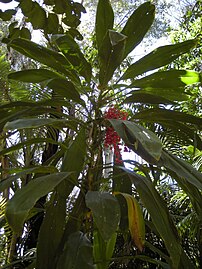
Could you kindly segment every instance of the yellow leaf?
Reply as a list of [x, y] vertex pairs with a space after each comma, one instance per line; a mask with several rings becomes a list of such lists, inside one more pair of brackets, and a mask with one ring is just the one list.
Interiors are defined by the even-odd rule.
[[118, 193], [120, 194], [126, 199], [128, 210], [128, 218], [129, 228], [128, 226], [131, 236], [131, 237], [136, 247], [141, 251], [142, 251], [144, 246], [145, 240], [145, 226], [142, 212], [139, 204], [137, 200], [131, 195], [124, 193]]

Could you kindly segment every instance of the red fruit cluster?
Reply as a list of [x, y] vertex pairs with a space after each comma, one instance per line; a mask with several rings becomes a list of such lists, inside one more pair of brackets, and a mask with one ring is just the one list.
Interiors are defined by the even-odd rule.
[[127, 120], [128, 114], [128, 113], [117, 108], [113, 106], [114, 107], [110, 107], [108, 110], [107, 112], [106, 110], [105, 117], [107, 119], [116, 119]]
[[[105, 138], [104, 146], [107, 148], [114, 149], [115, 158], [115, 162], [117, 163], [121, 163], [121, 159], [120, 144], [121, 139], [120, 138], [116, 131], [115, 131], [113, 127], [107, 127], [106, 131]], [[113, 106], [114, 107], [109, 108], [107, 112], [106, 110], [105, 117], [105, 119], [116, 119], [127, 120], [128, 114], [128, 113], [117, 108]], [[127, 147], [124, 147], [124, 152], [126, 148]]]

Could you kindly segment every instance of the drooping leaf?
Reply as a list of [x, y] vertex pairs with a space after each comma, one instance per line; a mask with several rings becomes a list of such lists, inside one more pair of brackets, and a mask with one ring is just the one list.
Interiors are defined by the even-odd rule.
[[112, 7], [109, 0], [99, 0], [97, 7], [96, 20], [95, 30], [96, 34], [96, 40], [98, 48], [98, 50], [99, 50], [102, 44], [104, 38], [106, 34], [109, 29], [113, 30], [114, 19], [114, 15]]
[[[172, 170], [168, 168], [169, 173], [171, 174], [173, 178], [177, 181], [178, 184], [182, 189], [189, 197], [194, 210], [192, 213], [197, 214], [197, 216], [198, 220], [202, 221], [202, 209], [201, 211], [202, 203], [202, 199], [201, 190], [198, 188], [193, 184], [189, 182], [186, 178], [182, 178], [182, 174], [173, 172], [174, 170], [173, 168]], [[187, 174], [188, 176], [188, 173]]]
[[3, 116], [0, 120], [0, 131], [2, 132], [5, 125], [8, 121], [11, 121], [28, 114], [29, 116], [28, 112], [30, 112], [30, 109], [28, 108], [24, 109], [11, 111], [3, 111], [4, 113], [4, 118]]
[[51, 166], [36, 166], [38, 167], [26, 168], [19, 172], [13, 171], [15, 174], [16, 175], [11, 175], [2, 180], [1, 179], [0, 186], [0, 192], [2, 192], [6, 189], [10, 187], [13, 181], [14, 182], [18, 180], [18, 179], [26, 175], [31, 174], [44, 174], [53, 173], [57, 173], [58, 171], [55, 167]]
[[146, 2], [137, 8], [133, 13], [126, 23], [126, 24], [121, 32], [123, 35], [127, 36], [127, 39], [124, 52], [123, 58], [124, 58], [142, 41], [145, 35], [151, 26], [153, 22], [154, 19], [155, 7], [151, 2]]
[[175, 104], [174, 102], [166, 98], [152, 94], [145, 92], [141, 90], [137, 90], [132, 93], [132, 95], [128, 96], [124, 101], [124, 103], [135, 103], [152, 104]]
[[55, 140], [50, 138], [46, 138], [42, 137], [43, 138], [39, 138], [27, 139], [27, 140], [10, 147], [4, 149], [0, 151], [0, 156], [7, 154], [8, 155], [12, 153], [17, 150], [21, 149], [25, 146], [30, 145], [43, 143], [50, 143], [54, 145], [54, 144], [58, 145], [63, 148], [66, 149], [66, 146], [60, 142], [56, 141]]
[[56, 78], [54, 79], [53, 79], [49, 82], [48, 82], [47, 86], [52, 89], [58, 94], [62, 96], [72, 100], [85, 106], [85, 102], [81, 99], [77, 89], [76, 87], [72, 82], [65, 79], [62, 79]]
[[128, 215], [128, 226], [131, 236], [132, 240], [136, 246], [140, 251], [142, 251], [144, 246], [145, 240], [145, 227], [143, 215], [139, 204], [135, 198], [133, 196], [126, 193], [117, 193], [116, 196], [118, 195], [122, 195], [125, 199], [127, 203]]
[[136, 255], [135, 258], [144, 262], [146, 262], [150, 265], [148, 266], [152, 266], [150, 264], [156, 265], [157, 266], [163, 269], [169, 269], [171, 268], [170, 265], [165, 262], [163, 262], [160, 260], [156, 260], [155, 258], [151, 258], [145, 255]]
[[178, 175], [178, 177], [186, 180], [190, 183], [196, 187], [201, 190], [202, 188], [202, 173], [201, 173], [198, 171], [191, 165], [185, 161], [169, 153], [164, 150], [161, 157], [160, 164], [161, 162], [164, 166], [173, 171]]
[[75, 232], [69, 236], [65, 244], [64, 249], [61, 255], [56, 268], [59, 269], [69, 268], [80, 269], [95, 269], [95, 265], [93, 263], [93, 248], [91, 243], [87, 237], [81, 232]]
[[66, 59], [64, 55], [55, 51], [52, 50], [44, 47], [31, 41], [27, 40], [23, 38], [18, 38], [11, 40], [7, 39], [3, 39], [2, 42], [6, 43], [11, 47], [19, 52], [24, 55], [35, 60], [52, 68], [59, 72], [60, 72], [64, 74], [75, 82], [80, 84], [80, 81], [77, 75], [70, 62]]
[[49, 70], [40, 68], [41, 69], [31, 69], [15, 72], [8, 74], [8, 79], [11, 79], [24, 82], [37, 83], [48, 80], [56, 78], [64, 78], [60, 74]]
[[[189, 96], [189, 95], [185, 93], [184, 89], [180, 89], [176, 90], [171, 88], [146, 88], [139, 90], [135, 90], [131, 92], [131, 96], [127, 97], [124, 102], [126, 103], [129, 102], [136, 102], [136, 99], [141, 101], [142, 100], [147, 103], [171, 103], [174, 101], [183, 101], [188, 100]], [[148, 101], [151, 99], [151, 102]]]
[[172, 263], [172, 268], [189, 268], [189, 269], [193, 268], [193, 265], [189, 259], [186, 255], [181, 246], [179, 237], [177, 233], [177, 230], [172, 219], [170, 215], [167, 207], [164, 201], [160, 196], [154, 187], [151, 181], [144, 177], [136, 173], [125, 168], [122, 168], [127, 174], [130, 178], [132, 182], [135, 186], [140, 196], [142, 202], [148, 211], [151, 216], [154, 225], [160, 235], [164, 241], [166, 247], [170, 255]]
[[201, 78], [199, 73], [194, 71], [180, 70], [171, 70], [167, 71], [163, 71], [152, 74], [141, 79], [135, 80], [129, 87], [129, 88], [133, 87], [140, 88], [171, 88], [176, 89], [185, 87], [187, 85], [193, 84], [199, 82], [200, 82]]
[[[0, 110], [3, 111], [9, 110], [13, 109], [13, 110], [17, 109], [21, 110], [21, 109], [26, 107], [31, 108], [40, 108], [45, 106], [47, 109], [47, 106], [64, 106], [68, 107], [69, 106], [69, 102], [68, 102], [63, 99], [62, 100], [57, 98], [51, 98], [53, 99], [48, 99], [40, 101], [14, 101], [0, 105]], [[54, 111], [53, 109], [52, 113]]]
[[120, 220], [120, 210], [119, 205], [117, 200], [114, 196], [109, 193], [103, 193], [96, 191], [89, 191], [86, 195], [86, 204], [91, 210], [92, 211], [94, 220], [99, 231], [103, 239], [103, 240], [108, 241], [116, 231]]
[[138, 119], [148, 120], [151, 122], [161, 122], [172, 121], [188, 123], [194, 124], [201, 128], [202, 124], [202, 119], [200, 118], [184, 112], [177, 111], [165, 109], [157, 108], [153, 108], [155, 109], [147, 109], [136, 114], [135, 114], [133, 118]]
[[60, 126], [58, 125], [68, 126], [68, 120], [66, 125], [64, 120], [48, 118], [22, 118], [24, 119], [19, 119], [11, 122], [7, 122], [5, 126], [4, 127], [4, 131], [12, 130], [19, 129], [17, 130], [24, 129], [29, 129], [38, 128], [42, 126], [52, 125], [56, 126], [54, 125]]
[[11, 200], [7, 203], [6, 214], [7, 219], [10, 226], [15, 233], [20, 233], [24, 223], [29, 213], [29, 212], [33, 207], [39, 198], [47, 194], [52, 190], [61, 182], [67, 178], [70, 174], [70, 172], [60, 172], [62, 173], [57, 173], [44, 176], [37, 178], [34, 180], [30, 181], [27, 185], [22, 187], [22, 188], [17, 190]]
[[197, 39], [192, 39], [194, 40], [189, 40], [184, 42], [172, 45], [168, 45], [160, 47], [154, 50], [133, 64], [129, 67], [121, 78], [122, 80], [130, 78], [134, 78], [137, 76], [160, 67], [168, 64], [177, 58], [181, 55], [187, 52], [196, 45], [197, 41]]
[[126, 144], [127, 146], [133, 150], [143, 158], [149, 162], [154, 163], [160, 159], [162, 148], [162, 144], [160, 140], [154, 133], [147, 129], [133, 122], [120, 120], [116, 120], [112, 119], [113, 120], [109, 120], [112, 125], [116, 131]]
[[[52, 113], [53, 115], [58, 114], [62, 115], [62, 113], [58, 112], [53, 108], [52, 108], [45, 106], [44, 107], [42, 106], [32, 105], [31, 101], [30, 103], [30, 107], [28, 106], [26, 102], [25, 102], [27, 107], [26, 108], [20, 107], [21, 106], [19, 102], [19, 108], [18, 105], [16, 108], [6, 111], [3, 108], [3, 112], [4, 118], [3, 116], [0, 120], [0, 130], [3, 131], [4, 125], [8, 123], [16, 120], [20, 118], [25, 117], [25, 114], [28, 118], [29, 116], [31, 117], [41, 115], [47, 115], [47, 113]], [[75, 126], [74, 121], [67, 125], [69, 125], [69, 127], [74, 129]], [[58, 127], [63, 125], [62, 122], [61, 123], [59, 119], [58, 121]], [[12, 106], [12, 103], [8, 105], [8, 107]], [[20, 123], [19, 121], [20, 125], [22, 122]]]
[[[74, 187], [78, 185], [78, 177], [84, 165], [85, 158], [86, 154], [86, 138], [85, 129], [82, 128], [76, 137], [72, 142], [69, 147], [65, 152], [62, 163], [61, 172], [68, 172], [72, 171], [72, 174], [69, 175], [68, 180], [63, 180], [56, 188], [51, 203], [47, 208], [45, 216], [41, 229], [39, 237], [39, 251], [44, 250], [39, 253], [37, 260], [38, 268], [44, 268], [44, 264], [47, 265], [47, 268], [54, 269], [56, 268], [56, 262], [58, 258], [56, 254], [57, 248], [66, 244], [64, 237], [66, 237], [66, 220], [66, 200], [72, 191]], [[52, 256], [48, 255], [44, 258], [43, 252], [52, 253]], [[78, 208], [81, 204], [77, 197], [76, 204], [78, 201], [79, 205], [76, 209], [78, 213]], [[57, 226], [57, 221], [56, 219], [60, 220], [59, 226]], [[54, 236], [58, 236], [56, 241], [54, 240]], [[75, 221], [77, 221], [78, 215], [77, 217]], [[70, 227], [74, 229], [76, 227]]]

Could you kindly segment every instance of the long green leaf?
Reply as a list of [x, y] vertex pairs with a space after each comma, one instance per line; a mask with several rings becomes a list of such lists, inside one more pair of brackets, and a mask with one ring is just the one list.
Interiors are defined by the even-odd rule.
[[53, 51], [31, 41], [22, 38], [18, 38], [11, 41], [6, 39], [2, 41], [8, 44], [8, 45], [22, 54], [37, 61], [50, 67], [64, 74], [75, 82], [80, 84], [80, 81], [73, 67], [63, 54]]
[[[25, 109], [19, 107], [15, 108], [12, 109], [7, 111], [3, 110], [2, 113], [4, 115], [0, 120], [0, 129], [2, 133], [3, 129], [7, 123], [10, 124], [10, 122], [14, 121], [25, 116], [26, 114], [27, 118], [29, 116], [36, 116], [45, 114], [46, 115], [49, 113], [62, 115], [62, 113], [57, 111], [53, 108], [52, 108], [45, 106], [44, 107], [40, 106], [39, 107], [30, 105], [32, 106], [29, 107], [28, 105]], [[75, 128], [72, 126], [76, 126], [74, 124], [74, 122], [70, 128]], [[58, 122], [60, 126], [61, 126], [61, 123]], [[19, 122], [20, 124], [20, 121]]]
[[22, 108], [29, 107], [29, 108], [36, 107], [40, 108], [45, 106], [47, 109], [47, 106], [53, 106], [51, 107], [58, 106], [64, 106], [68, 107], [70, 104], [70, 102], [68, 102], [63, 99], [62, 100], [55, 98], [51, 98], [53, 99], [49, 99], [36, 102], [37, 101], [14, 101], [4, 104], [0, 105], [0, 110], [4, 111], [7, 109], [9, 109], [9, 112], [11, 108], [14, 109], [19, 108], [20, 111]]
[[65, 79], [60, 79], [56, 78], [58, 79], [53, 79], [46, 85], [50, 88], [54, 90], [54, 92], [55, 92], [60, 95], [67, 98], [68, 99], [70, 99], [83, 105], [84, 106], [85, 106], [85, 102], [81, 99], [77, 89], [74, 84], [70, 81], [68, 81]]
[[141, 79], [135, 80], [129, 87], [129, 88], [133, 87], [140, 88], [150, 88], [148, 87], [155, 88], [171, 88], [176, 89], [185, 87], [187, 85], [193, 84], [201, 81], [200, 75], [199, 73], [194, 71], [180, 70], [171, 70], [167, 71], [163, 71], [152, 74]]
[[13, 197], [7, 204], [6, 211], [6, 215], [8, 222], [12, 229], [15, 233], [20, 233], [24, 223], [29, 213], [29, 212], [33, 207], [39, 198], [47, 194], [52, 190], [61, 182], [67, 178], [70, 174], [72, 172], [64, 172], [62, 173], [57, 173], [40, 177], [32, 181], [25, 186], [24, 186], [20, 189], [16, 191]]
[[70, 180], [64, 180], [57, 186], [50, 202], [46, 210], [46, 213], [40, 230], [38, 244], [37, 253], [37, 265], [39, 269], [46, 268], [55, 269], [58, 258], [58, 251], [61, 252], [58, 248], [60, 248], [62, 244], [61, 243], [62, 237], [64, 240], [64, 235], [66, 220], [66, 200], [73, 189], [77, 184], [78, 177], [83, 167], [85, 158], [86, 150], [86, 140], [85, 129], [81, 129], [79, 133], [75, 139], [66, 151], [63, 160], [61, 170], [64, 172], [74, 171], [69, 177]]
[[[184, 101], [188, 100], [189, 96], [190, 95], [186, 94], [184, 89], [179, 89], [176, 91], [175, 89], [161, 88], [142, 88], [144, 89], [132, 91], [131, 94], [132, 94], [130, 98], [129, 96], [128, 98], [134, 99], [134, 100], [139, 97], [143, 96], [147, 96], [149, 99], [149, 95], [150, 96], [153, 102], [154, 104], [155, 102], [155, 97], [157, 101], [158, 102], [167, 102], [165, 101], [172, 103], [172, 101]], [[127, 103], [127, 98], [126, 101]], [[148, 102], [149, 104], [149, 101]]]
[[96, 20], [95, 30], [96, 34], [96, 40], [98, 48], [98, 50], [99, 50], [102, 44], [104, 38], [106, 34], [109, 29], [113, 30], [114, 18], [114, 14], [109, 0], [99, 0], [97, 7]]
[[29, 139], [23, 142], [19, 143], [15, 145], [4, 149], [0, 151], [0, 156], [8, 154], [6, 155], [8, 155], [12, 153], [17, 150], [22, 149], [24, 146], [36, 144], [43, 144], [47, 143], [59, 145], [61, 148], [66, 149], [66, 147], [63, 143], [59, 142], [58, 142], [53, 139], [43, 137], [41, 138], [37, 138]]
[[129, 67], [121, 78], [122, 80], [130, 78], [134, 78], [134, 77], [147, 72], [168, 64], [177, 58], [181, 55], [187, 52], [196, 45], [197, 41], [197, 39], [192, 39], [194, 40], [189, 40], [184, 42], [172, 45], [168, 45], [160, 47], [156, 49], [133, 64]]
[[144, 177], [135, 173], [135, 172], [122, 168], [127, 174], [130, 178], [132, 182], [135, 186], [140, 196], [141, 200], [151, 216], [153, 222], [157, 230], [163, 239], [172, 261], [172, 268], [187, 268], [192, 269], [193, 265], [184, 252], [180, 244], [180, 240], [177, 233], [177, 230], [171, 217], [164, 201], [160, 196], [154, 187], [151, 181]]
[[95, 265], [93, 263], [93, 249], [91, 243], [87, 237], [81, 232], [76, 232], [72, 234], [71, 234], [67, 240], [64, 247], [62, 254], [60, 258], [57, 266], [56, 269], [72, 268], [73, 269], [95, 269]]
[[135, 103], [152, 104], [175, 104], [174, 102], [166, 98], [152, 94], [145, 92], [141, 90], [136, 90], [138, 91], [134, 91], [132, 95], [128, 96], [124, 101], [124, 103]]
[[[42, 126], [53, 125], [58, 127], [59, 126], [69, 127], [68, 123], [69, 122], [65, 120], [46, 118], [25, 118], [23, 119], [19, 119], [11, 122], [7, 122], [4, 127], [4, 131], [12, 130], [19, 129], [17, 130], [24, 129], [29, 129], [38, 128]], [[71, 123], [70, 124], [71, 126]]]
[[[8, 177], [2, 180], [1, 179], [0, 186], [0, 192], [4, 192], [3, 191], [11, 186], [12, 182], [14, 182], [18, 180], [24, 176], [30, 174], [43, 174], [54, 173], [58, 172], [57, 168], [56, 168], [52, 166], [36, 166], [38, 167], [26, 168], [24, 169], [20, 172], [18, 172], [14, 171], [15, 175], [8, 176]], [[12, 170], [8, 172], [11, 173], [12, 171]]]
[[99, 231], [103, 239], [103, 240], [108, 241], [116, 231], [117, 230], [120, 219], [120, 211], [119, 204], [117, 200], [114, 196], [109, 193], [103, 193], [96, 191], [89, 191], [86, 195], [86, 204], [92, 211], [94, 220]]
[[0, 131], [2, 134], [3, 130], [3, 129], [5, 125], [8, 121], [16, 120], [19, 117], [21, 117], [28, 114], [30, 111], [30, 109], [28, 108], [19, 110], [15, 111], [17, 110], [11, 111], [3, 111], [3, 115], [4, 115], [0, 120]]
[[154, 19], [155, 7], [151, 2], [147, 2], [143, 4], [138, 8], [137, 8], [131, 16], [126, 23], [126, 24], [121, 32], [123, 35], [127, 36], [127, 40], [123, 57], [124, 58], [142, 41], [145, 35], [151, 26], [153, 22]]
[[171, 121], [189, 123], [194, 124], [201, 128], [202, 124], [202, 119], [198, 117], [188, 114], [184, 112], [170, 110], [166, 109], [157, 108], [153, 109], [147, 109], [134, 115], [134, 117], [132, 118], [144, 120], [148, 120], [151, 122], [167, 122]]
[[[189, 95], [185, 93], [184, 89], [179, 89], [176, 91], [175, 89], [169, 88], [146, 88], [139, 90], [135, 90], [131, 92], [131, 96], [127, 97], [124, 102], [127, 103], [127, 102], [131, 103], [135, 102], [134, 103], [138, 102], [135, 100], [139, 100], [139, 102], [152, 103], [171, 103], [174, 101], [183, 101], [188, 100], [189, 96]], [[151, 102], [148, 101], [151, 100]]]
[[40, 69], [32, 69], [15, 72], [11, 73], [8, 75], [8, 79], [11, 79], [19, 81], [27, 82], [38, 83], [43, 81], [48, 80], [55, 78], [63, 78], [60, 74], [46, 69], [42, 69], [42, 68]]
[[[57, 253], [59, 245], [60, 245], [61, 239], [64, 233], [64, 229], [66, 221], [66, 196], [63, 196], [57, 191], [52, 194], [51, 200], [46, 208], [45, 216], [39, 232], [37, 248], [37, 268], [40, 269], [48, 268], [51, 269], [55, 269], [56, 267]], [[66, 187], [68, 183], [71, 182], [66, 182]], [[65, 186], [63, 183], [63, 189]]]

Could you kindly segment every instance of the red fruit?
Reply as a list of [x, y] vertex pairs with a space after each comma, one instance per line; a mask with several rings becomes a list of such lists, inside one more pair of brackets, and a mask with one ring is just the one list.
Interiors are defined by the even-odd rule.
[[[115, 157], [115, 162], [118, 164], [122, 163], [122, 160], [120, 160], [121, 155], [120, 148], [120, 143], [121, 139], [113, 127], [107, 127], [106, 130], [104, 145], [107, 149], [108, 148], [112, 149], [113, 146]], [[108, 109], [108, 111], [106, 111], [105, 116], [104, 114], [105, 119], [116, 119], [127, 120], [128, 114], [127, 112], [119, 110], [120, 109], [116, 108], [113, 106]], [[124, 152], [127, 147], [125, 145], [124, 150]]]

